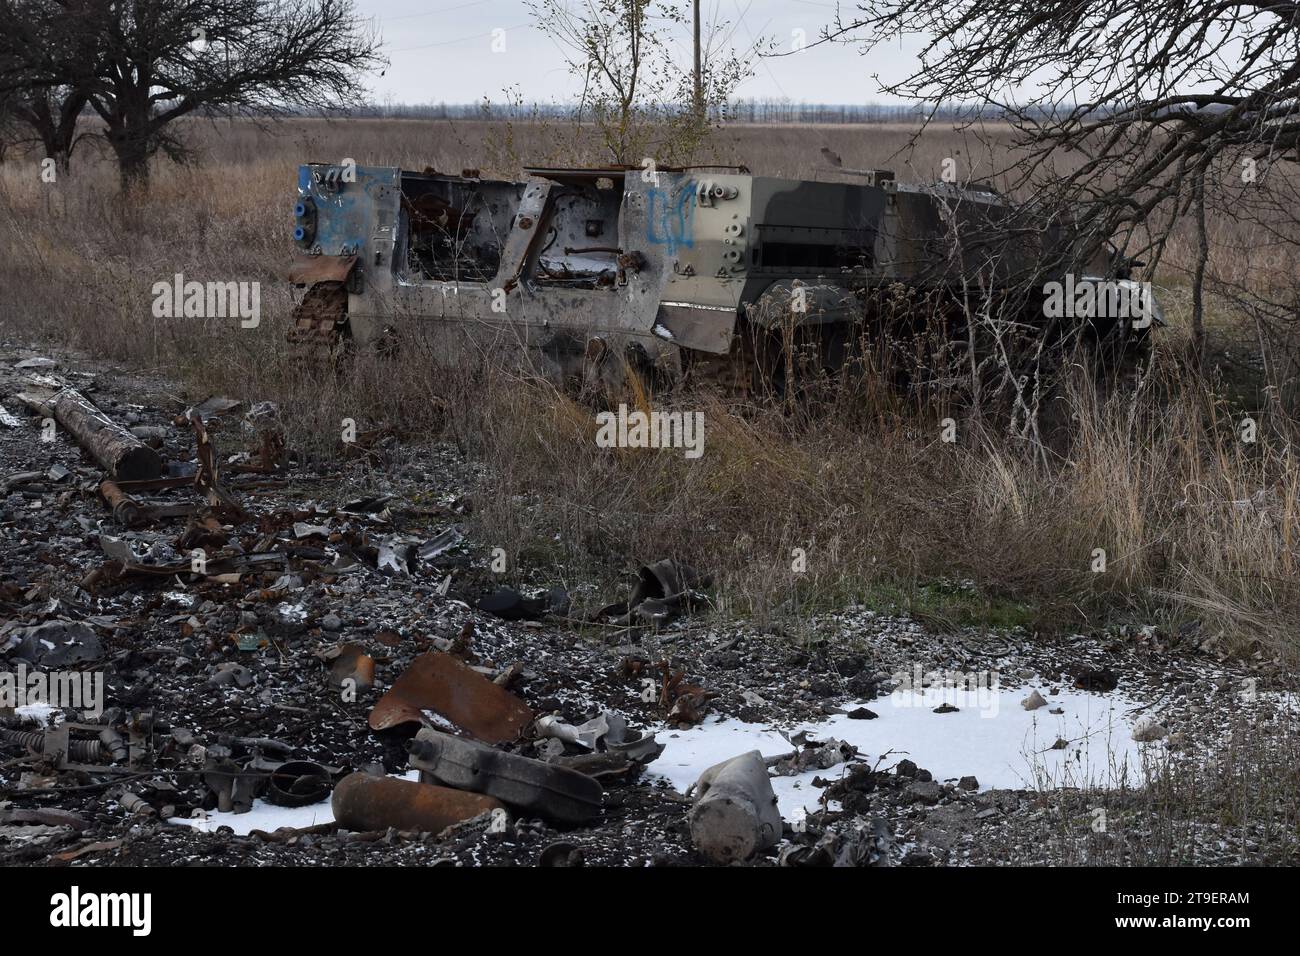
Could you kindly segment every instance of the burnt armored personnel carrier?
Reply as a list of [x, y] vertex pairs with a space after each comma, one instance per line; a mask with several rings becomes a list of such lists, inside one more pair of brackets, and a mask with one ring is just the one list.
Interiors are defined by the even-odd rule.
[[1113, 282], [1137, 288], [1107, 246], [1084, 246], [1076, 229], [1021, 221], [1021, 212], [990, 189], [900, 185], [888, 171], [865, 171], [855, 183], [799, 181], [751, 175], [742, 167], [559, 169], [531, 168], [522, 182], [344, 164], [300, 167], [292, 282], [307, 289], [290, 330], [290, 340], [324, 345], [390, 343], [414, 323], [433, 323], [448, 362], [498, 352], [547, 376], [584, 381], [616, 380], [631, 368], [672, 381], [697, 373], [744, 383], [758, 374], [780, 377], [793, 341], [813, 342], [825, 368], [838, 367], [864, 338], [883, 338], [884, 301], [897, 322], [899, 301], [909, 301], [909, 335], [936, 331], [964, 339], [962, 316], [972, 314], [971, 295], [1019, 289], [1019, 328], [1058, 336], [1084, 328], [1089, 339], [1130, 353], [1144, 342], [1150, 321], [1097, 311], [1079, 323], [1052, 317], [1045, 291], [1053, 280], [1083, 290]]

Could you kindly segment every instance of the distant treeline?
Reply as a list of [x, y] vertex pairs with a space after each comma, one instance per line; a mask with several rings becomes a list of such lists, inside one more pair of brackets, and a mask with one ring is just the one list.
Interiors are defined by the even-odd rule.
[[[799, 103], [782, 100], [751, 100], [729, 103], [724, 110], [714, 110], [711, 118], [717, 122], [789, 124], [848, 124], [908, 122], [930, 115], [939, 120], [955, 120], [972, 116], [970, 108], [910, 104], [821, 104]], [[350, 110], [349, 115], [360, 117], [429, 119], [574, 119], [580, 110], [576, 104], [496, 103], [486, 101], [474, 104], [374, 104]], [[996, 114], [984, 110], [985, 118], [997, 118]]]

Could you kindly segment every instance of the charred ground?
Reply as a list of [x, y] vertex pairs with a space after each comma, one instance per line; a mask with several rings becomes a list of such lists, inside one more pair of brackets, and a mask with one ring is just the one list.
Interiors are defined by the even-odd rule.
[[[1228, 660], [1201, 651], [1198, 632], [1134, 628], [1052, 636], [1013, 629], [930, 627], [856, 603], [765, 622], [710, 607], [661, 624], [592, 622], [587, 612], [627, 593], [579, 575], [566, 576], [570, 610], [531, 621], [504, 621], [475, 607], [499, 583], [491, 568], [492, 544], [474, 518], [484, 502], [485, 474], [451, 443], [406, 443], [379, 434], [366, 452], [337, 464], [291, 460], [282, 474], [238, 474], [257, 457], [258, 443], [240, 408], [209, 418], [210, 434], [226, 466], [223, 483], [246, 517], [220, 520], [217, 553], [280, 552], [279, 566], [226, 578], [182, 573], [165, 577], [115, 572], [104, 539], [128, 540], [147, 563], [175, 559], [184, 518], [129, 531], [117, 525], [98, 492], [101, 470], [63, 433], [43, 443], [38, 418], [0, 428], [2, 471], [45, 473], [8, 485], [0, 525], [7, 557], [0, 586], [9, 632], [15, 627], [74, 621], [92, 628], [103, 654], [76, 666], [105, 672], [109, 720], [151, 715], [148, 753], [125, 774], [61, 771], [9, 738], [0, 770], [6, 862], [48, 864], [526, 864], [549, 862], [634, 865], [698, 863], [686, 821], [689, 802], [656, 776], [655, 762], [606, 780], [603, 809], [592, 825], [567, 829], [520, 817], [497, 833], [482, 819], [436, 834], [350, 833], [331, 826], [281, 833], [198, 832], [164, 819], [214, 809], [217, 798], [191, 748], [256, 760], [246, 740], [274, 740], [273, 757], [316, 761], [333, 770], [405, 771], [404, 731], [372, 732], [365, 721], [372, 706], [419, 654], [441, 650], [494, 676], [520, 665], [508, 687], [534, 711], [577, 724], [608, 710], [664, 740], [684, 729], [636, 678], [663, 662], [708, 696], [701, 714], [787, 728], [872, 704], [901, 670], [997, 668], [1005, 686], [1090, 687], [1095, 674], [1108, 674], [1159, 717], [1173, 739], [1164, 756], [1119, 790], [965, 790], [956, 776], [939, 781], [907, 759], [905, 740], [883, 753], [851, 754], [819, 773], [804, 801], [816, 811], [755, 862], [969, 863], [1084, 862], [1279, 862], [1294, 858], [1293, 736], [1280, 692], [1292, 687], [1268, 660]], [[182, 466], [195, 464], [194, 432], [173, 420], [203, 398], [151, 373], [127, 372], [75, 355], [46, 352], [57, 364], [38, 373], [62, 376], [123, 424], [161, 428], [163, 458]], [[380, 545], [395, 538], [426, 541], [462, 528], [466, 539], [405, 574], [380, 570]], [[345, 701], [321, 652], [352, 643], [376, 662], [374, 686]], [[38, 353], [10, 348], [3, 357], [5, 408], [33, 373], [13, 365]], [[564, 575], [552, 567], [524, 573], [523, 587], [553, 588]], [[1095, 807], [1108, 807], [1112, 826], [1102, 834], [1091, 826]], [[530, 731], [512, 751], [534, 756], [543, 742]], [[193, 503], [195, 491], [186, 486], [158, 497]], [[1263, 792], [1258, 781], [1281, 768], [1279, 789]], [[6, 728], [31, 731], [34, 725], [6, 715]]]

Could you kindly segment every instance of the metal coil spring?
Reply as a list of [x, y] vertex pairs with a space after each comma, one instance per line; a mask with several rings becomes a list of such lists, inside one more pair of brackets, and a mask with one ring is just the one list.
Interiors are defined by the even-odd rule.
[[[0, 729], [0, 739], [38, 753], [43, 753], [45, 734], [40, 731], [13, 731]], [[78, 762], [97, 762], [101, 757], [102, 746], [100, 740], [74, 740], [69, 742], [69, 758]]]

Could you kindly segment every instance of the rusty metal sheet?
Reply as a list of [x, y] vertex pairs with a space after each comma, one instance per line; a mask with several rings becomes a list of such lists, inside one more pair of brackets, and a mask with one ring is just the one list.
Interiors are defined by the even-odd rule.
[[218, 465], [219, 457], [201, 418], [197, 415], [191, 415], [190, 422], [196, 435], [196, 455], [199, 465], [194, 480], [195, 486], [199, 493], [205, 496], [210, 506], [220, 509], [239, 520], [246, 520], [248, 515], [223, 486], [220, 480]]
[[519, 698], [490, 681], [453, 656], [440, 652], [430, 652], [416, 658], [371, 711], [368, 725], [374, 730], [384, 730], [403, 723], [422, 721], [422, 710], [432, 710], [480, 740], [489, 743], [502, 743], [516, 740], [533, 719], [533, 713]]
[[291, 283], [299, 285], [309, 285], [317, 282], [332, 281], [345, 282], [357, 261], [357, 255], [332, 256], [328, 255], [311, 255], [301, 252], [296, 252], [294, 261], [289, 270], [288, 276]]

